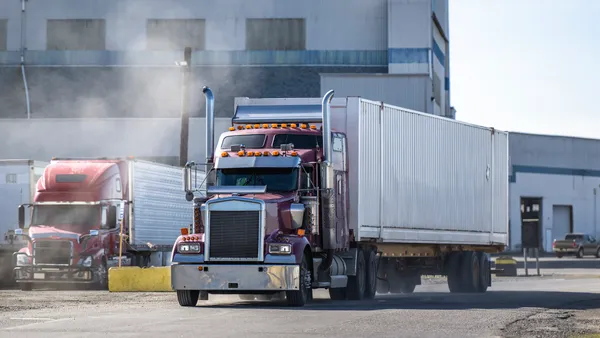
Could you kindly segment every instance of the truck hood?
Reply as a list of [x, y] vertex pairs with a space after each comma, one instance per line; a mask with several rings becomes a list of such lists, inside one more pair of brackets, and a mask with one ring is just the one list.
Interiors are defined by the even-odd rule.
[[58, 239], [65, 239], [76, 240], [80, 238], [81, 234], [77, 231], [76, 227], [70, 227], [61, 225], [61, 229], [53, 226], [37, 225], [29, 228], [29, 236], [33, 239], [53, 238]]

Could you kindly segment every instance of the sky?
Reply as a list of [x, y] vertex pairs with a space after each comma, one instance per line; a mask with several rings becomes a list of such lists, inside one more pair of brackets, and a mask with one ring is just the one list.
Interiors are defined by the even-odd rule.
[[450, 104], [456, 108], [456, 119], [508, 131], [596, 138], [600, 139], [600, 0], [449, 0], [450, 48]]

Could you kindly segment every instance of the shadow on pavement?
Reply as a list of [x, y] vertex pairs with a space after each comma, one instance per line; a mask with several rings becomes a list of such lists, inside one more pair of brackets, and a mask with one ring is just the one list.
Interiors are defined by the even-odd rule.
[[535, 308], [558, 309], [600, 309], [600, 294], [594, 293], [574, 292], [538, 291], [489, 291], [484, 294], [451, 294], [444, 292], [418, 292], [407, 295], [385, 295], [377, 296], [374, 300], [352, 301], [333, 301], [329, 299], [315, 299], [304, 307], [298, 308], [288, 307], [281, 301], [241, 301], [230, 304], [203, 305], [201, 300], [198, 304], [198, 308], [230, 309], [234, 308], [245, 309], [259, 308], [301, 311], [305, 310], [318, 311], [364, 311], [396, 309], [435, 310], [499, 309]]

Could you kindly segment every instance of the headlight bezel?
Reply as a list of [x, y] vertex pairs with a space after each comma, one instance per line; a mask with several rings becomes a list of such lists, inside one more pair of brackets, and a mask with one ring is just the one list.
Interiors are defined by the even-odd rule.
[[28, 255], [24, 254], [17, 254], [15, 260], [15, 266], [21, 267], [22, 266], [27, 266], [31, 265], [30, 258]]
[[276, 255], [291, 255], [292, 253], [292, 245], [288, 243], [269, 243], [268, 246], [269, 251], [268, 249], [269, 254]]
[[84, 256], [80, 256], [78, 263], [79, 266], [86, 267], [88, 268], [92, 266], [93, 262], [93, 258], [91, 255], [88, 255]]

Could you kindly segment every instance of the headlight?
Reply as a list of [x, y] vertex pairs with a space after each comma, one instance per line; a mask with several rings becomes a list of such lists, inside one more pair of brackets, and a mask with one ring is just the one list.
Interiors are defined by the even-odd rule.
[[16, 256], [16, 266], [25, 266], [30, 265], [29, 258], [27, 255], [21, 254]]
[[87, 256], [83, 258], [80, 258], [79, 261], [79, 265], [83, 266], [84, 267], [91, 267], [92, 263], [92, 256]]
[[178, 246], [178, 252], [184, 254], [196, 254], [201, 252], [201, 244], [199, 243], [180, 243]]
[[291, 254], [291, 244], [282, 244], [276, 243], [278, 244], [269, 244], [269, 253], [272, 254], [288, 255]]

